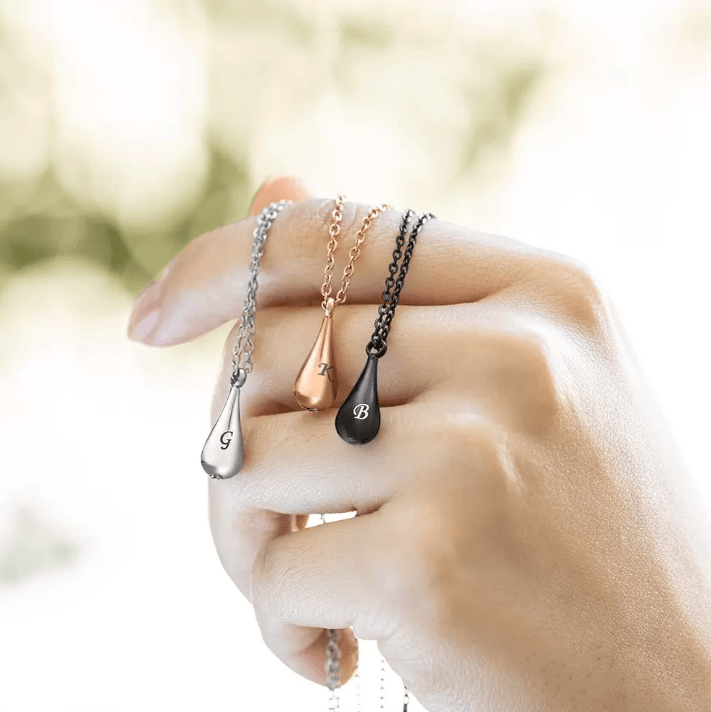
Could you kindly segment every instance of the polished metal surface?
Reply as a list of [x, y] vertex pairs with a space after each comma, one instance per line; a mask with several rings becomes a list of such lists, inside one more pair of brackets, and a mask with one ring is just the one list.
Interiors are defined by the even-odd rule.
[[324, 316], [320, 330], [316, 340], [299, 373], [294, 386], [294, 394], [297, 402], [301, 408], [312, 411], [318, 411], [332, 407], [336, 399], [338, 387], [338, 379], [336, 370], [333, 343], [333, 316]]
[[311, 411], [324, 410], [333, 406], [336, 399], [338, 384], [334, 357], [332, 319], [334, 307], [346, 301], [348, 288], [353, 276], [356, 261], [359, 257], [366, 233], [378, 215], [392, 207], [384, 204], [371, 208], [362, 221], [349, 254], [348, 264], [344, 268], [341, 287], [335, 298], [331, 297], [333, 270], [343, 214], [344, 196], [339, 194], [332, 215], [332, 221], [329, 227], [329, 241], [327, 247], [327, 256], [324, 274], [325, 279], [321, 290], [323, 297], [324, 319], [315, 343], [300, 370], [294, 385], [295, 399], [301, 408]]
[[362, 373], [348, 396], [338, 411], [335, 421], [335, 427], [338, 434], [344, 441], [353, 444], [364, 444], [369, 442], [377, 436], [381, 421], [378, 396], [377, 371], [379, 358], [375, 355], [369, 355]]
[[201, 464], [206, 473], [214, 479], [227, 479], [236, 475], [241, 469], [244, 459], [244, 451], [240, 417], [240, 387], [233, 385], [230, 389], [227, 399], [205, 443], [201, 456]]
[[240, 419], [240, 391], [252, 369], [251, 355], [254, 347], [253, 338], [255, 331], [255, 317], [257, 306], [256, 296], [261, 259], [268, 233], [273, 221], [290, 201], [283, 200], [271, 204], [259, 215], [254, 233], [246, 296], [236, 342], [233, 349], [232, 370], [230, 381], [230, 391], [224, 406], [207, 439], [201, 455], [201, 464], [206, 473], [213, 479], [227, 479], [236, 475], [241, 468], [244, 460], [244, 447]]

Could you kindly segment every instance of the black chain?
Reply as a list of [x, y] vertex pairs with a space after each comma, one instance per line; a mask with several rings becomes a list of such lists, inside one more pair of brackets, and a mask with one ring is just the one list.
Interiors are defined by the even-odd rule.
[[[366, 347], [366, 351], [369, 356], [373, 355], [379, 358], [387, 352], [387, 340], [396, 308], [399, 302], [401, 293], [418, 236], [427, 221], [436, 217], [431, 213], [425, 213], [421, 215], [411, 231], [404, 254], [402, 250], [410, 219], [415, 213], [409, 209], [404, 214], [399, 233], [396, 239], [396, 246], [393, 252], [393, 259], [389, 266], [389, 275], [385, 282], [385, 288], [382, 294], [382, 303], [378, 309], [378, 317], [375, 322], [375, 329], [370, 341]], [[397, 279], [395, 276], [401, 259]]]

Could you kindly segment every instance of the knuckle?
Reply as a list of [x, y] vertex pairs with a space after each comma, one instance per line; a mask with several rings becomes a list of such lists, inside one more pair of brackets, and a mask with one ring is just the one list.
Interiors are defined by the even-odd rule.
[[[454, 428], [448, 428], [450, 432], [444, 442], [448, 444], [450, 454], [448, 464], [448, 468], [457, 467], [459, 462], [466, 475], [459, 479], [459, 491], [462, 501], [472, 502], [468, 507], [469, 512], [482, 512], [482, 507], [499, 506], [505, 510], [509, 504], [523, 489], [521, 475], [511, 449], [513, 442], [506, 427], [481, 414], [467, 414], [466, 422], [460, 417], [460, 422]], [[452, 538], [461, 544], [462, 528], [451, 530]], [[479, 474], [476, 478], [471, 478], [472, 462]], [[466, 541], [464, 548], [471, 548], [471, 542]]]
[[392, 549], [391, 554], [381, 572], [383, 590], [388, 592], [388, 600], [399, 610], [417, 611], [425, 617], [439, 614], [446, 605], [456, 567], [453, 559], [452, 540], [447, 531], [450, 526], [441, 512], [426, 500], [414, 499], [407, 505], [401, 504], [397, 515], [391, 519], [393, 527], [390, 538]]
[[[327, 234], [333, 221], [333, 214], [336, 204], [334, 198], [320, 198], [299, 202], [295, 207], [295, 213], [296, 221], [307, 234], [317, 235], [320, 242], [323, 238], [323, 234]], [[370, 210], [369, 206], [352, 201], [344, 200], [340, 227], [341, 235], [354, 235], [360, 227], [363, 220]], [[302, 232], [302, 237], [306, 236]]]
[[571, 322], [587, 329], [595, 330], [601, 327], [607, 320], [607, 303], [599, 278], [587, 263], [565, 255], [557, 255], [552, 258], [548, 257], [544, 259], [543, 272], [549, 283], [556, 307]]
[[553, 427], [565, 400], [565, 395], [557, 361], [559, 357], [556, 352], [561, 348], [553, 341], [550, 328], [535, 324], [518, 324], [517, 329], [497, 333], [497, 347], [495, 351], [494, 374], [499, 393], [505, 399], [508, 424], [518, 430], [539, 435]]
[[295, 209], [297, 212], [297, 222], [301, 223], [305, 228], [311, 231], [317, 231], [320, 235], [323, 230], [327, 230], [332, 220], [332, 215], [335, 205], [334, 199], [326, 198], [316, 198], [306, 201], [302, 201], [296, 204]]
[[297, 550], [284, 549], [282, 544], [278, 539], [264, 545], [257, 555], [252, 566], [248, 581], [250, 600], [259, 619], [278, 624], [289, 622], [289, 611], [283, 604], [299, 587], [305, 575]]
[[265, 591], [269, 591], [269, 566], [268, 547], [264, 547], [257, 556], [252, 567], [249, 577], [249, 599], [258, 617], [268, 617], [270, 613], [269, 610], [269, 597], [265, 595]]
[[528, 326], [519, 326], [518, 330], [509, 338], [507, 346], [512, 352], [516, 364], [528, 374], [543, 374], [548, 377], [551, 369], [550, 362], [551, 345], [545, 332], [536, 327]]
[[363, 219], [368, 213], [369, 209], [368, 207], [352, 201], [344, 201], [344, 205], [342, 213], [341, 228], [342, 234], [350, 235], [354, 235], [360, 227]]
[[[333, 198], [319, 198], [306, 201], [300, 201], [293, 206], [292, 219], [289, 229], [288, 239], [295, 255], [312, 256], [315, 244], [322, 245], [325, 250], [330, 227], [333, 221], [333, 214], [336, 204]], [[340, 240], [345, 235], [354, 235], [367, 211], [364, 207], [351, 201], [344, 201], [344, 205], [340, 225]]]
[[322, 242], [332, 220], [332, 213], [334, 206], [334, 200], [320, 198], [296, 202], [291, 208], [290, 218], [286, 238], [289, 244], [290, 251], [297, 257], [309, 257], [313, 255], [316, 240]]

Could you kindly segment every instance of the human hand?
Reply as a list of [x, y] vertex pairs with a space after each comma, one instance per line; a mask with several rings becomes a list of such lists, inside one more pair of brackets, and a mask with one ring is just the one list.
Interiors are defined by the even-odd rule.
[[[332, 200], [314, 200], [293, 180], [268, 183], [254, 199], [251, 215], [280, 197], [294, 199], [273, 225], [262, 263], [253, 372], [242, 396], [246, 460], [238, 477], [208, 482], [212, 533], [223, 566], [254, 608], [265, 642], [283, 662], [306, 678], [325, 684], [325, 628], [339, 628], [344, 682], [353, 674], [358, 637], [375, 640], [392, 668], [429, 712], [568, 710], [709, 710], [711, 697], [711, 544], [698, 498], [637, 367], [612, 306], [583, 265], [567, 257], [437, 220], [427, 224], [419, 240], [379, 374], [382, 425], [378, 439], [365, 446], [346, 445], [334, 432], [334, 411], [302, 412], [293, 399], [292, 384], [322, 319], [319, 290]], [[197, 237], [137, 301], [130, 328], [133, 337], [157, 346], [187, 341], [239, 315], [245, 288], [254, 218]], [[383, 213], [370, 229], [348, 297], [334, 321], [340, 404], [361, 371], [401, 213]], [[348, 245], [367, 207], [346, 202], [342, 227], [343, 245]], [[214, 418], [228, 388], [234, 329], [228, 338], [213, 410]], [[310, 513], [353, 512], [356, 517], [304, 529]]]

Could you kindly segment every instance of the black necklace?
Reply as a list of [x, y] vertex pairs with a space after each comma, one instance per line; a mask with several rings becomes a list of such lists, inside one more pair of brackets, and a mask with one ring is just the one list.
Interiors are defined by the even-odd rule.
[[403, 247], [410, 219], [415, 213], [409, 209], [404, 214], [399, 233], [396, 238], [396, 245], [382, 297], [383, 302], [378, 309], [378, 317], [375, 322], [375, 329], [366, 347], [367, 361], [362, 373], [349, 395], [340, 408], [336, 417], [335, 426], [340, 437], [347, 442], [353, 444], [364, 444], [374, 439], [380, 429], [380, 414], [377, 387], [377, 361], [384, 356], [387, 350], [387, 340], [418, 236], [427, 221], [435, 217], [431, 212], [420, 215], [409, 236], [408, 243], [403, 253]]

